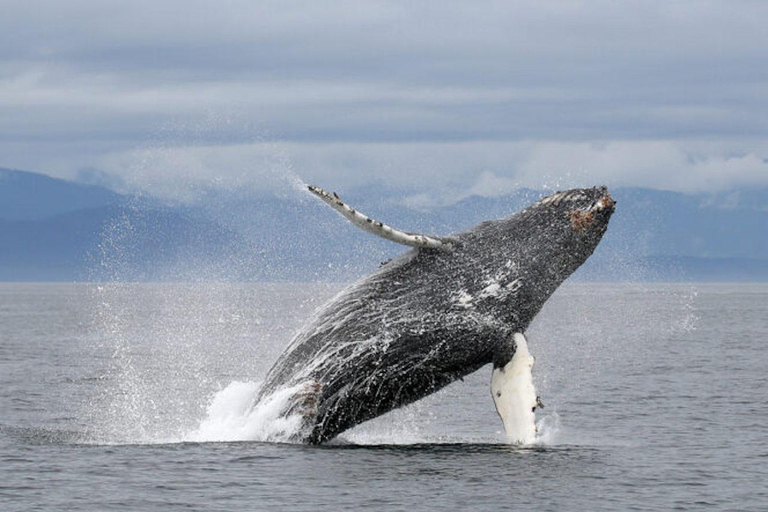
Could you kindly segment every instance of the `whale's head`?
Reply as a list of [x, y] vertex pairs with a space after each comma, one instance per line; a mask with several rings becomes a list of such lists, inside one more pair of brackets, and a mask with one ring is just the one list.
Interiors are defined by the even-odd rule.
[[541, 199], [522, 212], [528, 226], [535, 230], [529, 234], [528, 240], [537, 246], [536, 251], [549, 259], [549, 265], [569, 275], [591, 255], [599, 243], [607, 229], [610, 219], [615, 210], [616, 203], [604, 185], [599, 187], [574, 189], [555, 193]]
[[512, 266], [519, 269], [521, 288], [518, 295], [524, 295], [531, 310], [531, 317], [555, 289], [577, 269], [594, 251], [603, 237], [616, 205], [606, 187], [595, 187], [569, 190], [555, 193], [543, 198], [509, 218], [488, 225], [487, 230], [480, 230], [484, 244], [482, 248], [488, 255], [485, 260], [491, 267], [498, 266], [504, 261], [512, 261]]
[[585, 258], [593, 252], [606, 230], [611, 216], [615, 210], [616, 201], [612, 197], [605, 186], [591, 188], [575, 189], [555, 193], [541, 199], [526, 209], [534, 220], [534, 224], [543, 225], [545, 235], [558, 245], [563, 245], [571, 248], [577, 252], [586, 252]]

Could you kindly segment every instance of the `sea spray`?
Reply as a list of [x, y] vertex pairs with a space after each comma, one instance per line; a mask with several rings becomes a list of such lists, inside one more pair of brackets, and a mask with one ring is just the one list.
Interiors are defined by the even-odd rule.
[[149, 284], [105, 283], [94, 287], [92, 328], [93, 350], [100, 355], [103, 377], [98, 388], [90, 389], [79, 415], [88, 426], [94, 442], [113, 444], [172, 442], [199, 426], [212, 395], [232, 381], [246, 382], [260, 378], [287, 338], [313, 304], [314, 297], [298, 297], [275, 285], [231, 284], [227, 283]]
[[536, 435], [535, 444], [537, 445], [550, 446], [557, 445], [560, 439], [561, 427], [560, 415], [555, 411], [554, 411], [544, 415], [536, 422]]
[[290, 397], [297, 392], [297, 388], [288, 388], [277, 392], [253, 408], [253, 398], [259, 389], [260, 383], [235, 381], [214, 396], [207, 410], [207, 414], [197, 429], [193, 430], [182, 437], [182, 441], [193, 442], [254, 441], [269, 442], [289, 442], [302, 425], [302, 418], [300, 414], [284, 416], [284, 411], [288, 408]]

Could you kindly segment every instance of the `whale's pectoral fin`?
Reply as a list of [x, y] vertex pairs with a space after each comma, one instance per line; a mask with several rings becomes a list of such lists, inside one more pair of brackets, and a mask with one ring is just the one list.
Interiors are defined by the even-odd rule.
[[503, 423], [507, 439], [512, 444], [529, 444], [534, 442], [536, 433], [535, 420], [535, 407], [540, 404], [532, 381], [532, 370], [534, 359], [529, 352], [527, 341], [523, 333], [518, 332], [510, 339], [501, 344], [494, 355], [491, 391], [497, 411]]
[[415, 247], [449, 250], [458, 243], [451, 239], [407, 232], [399, 230], [375, 220], [359, 212], [341, 200], [336, 193], [331, 194], [318, 187], [308, 185], [308, 189], [353, 224], [369, 232], [391, 241], [402, 244]]

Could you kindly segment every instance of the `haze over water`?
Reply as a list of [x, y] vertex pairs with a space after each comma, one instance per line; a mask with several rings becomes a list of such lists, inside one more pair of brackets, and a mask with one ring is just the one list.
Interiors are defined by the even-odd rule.
[[652, 510], [757, 510], [768, 505], [764, 482], [768, 480], [768, 415], [765, 340], [768, 336], [768, 285], [566, 284], [547, 304], [528, 332], [531, 351], [537, 359], [533, 377], [546, 407], [538, 412], [539, 444], [522, 449], [507, 446], [489, 394], [490, 367], [416, 404], [360, 426], [329, 446], [310, 447], [279, 442], [282, 430], [269, 416], [248, 416], [249, 397], [297, 328], [342, 286], [313, 284], [168, 284], [0, 284], [0, 510], [338, 510], [342, 508], [391, 509]]

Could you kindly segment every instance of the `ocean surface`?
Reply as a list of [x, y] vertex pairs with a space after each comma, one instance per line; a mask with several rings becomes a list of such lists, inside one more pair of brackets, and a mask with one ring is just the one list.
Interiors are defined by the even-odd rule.
[[252, 414], [248, 406], [261, 378], [311, 312], [341, 289], [341, 284], [0, 284], [0, 511], [136, 511], [501, 510], [768, 510], [768, 284], [566, 284], [552, 297], [527, 333], [535, 360], [534, 381], [546, 407], [537, 411], [538, 443], [525, 449], [507, 445], [489, 393], [490, 366], [418, 403], [358, 427], [331, 444], [319, 447], [282, 443], [279, 424], [268, 413]]

